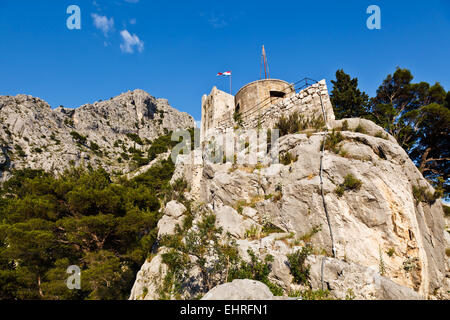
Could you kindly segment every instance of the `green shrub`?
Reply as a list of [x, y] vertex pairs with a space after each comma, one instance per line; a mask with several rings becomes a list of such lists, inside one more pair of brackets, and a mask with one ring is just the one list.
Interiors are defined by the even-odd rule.
[[15, 148], [19, 157], [24, 158], [26, 157], [26, 153], [25, 153], [20, 145], [15, 145]]
[[[148, 156], [150, 161], [154, 160], [158, 155], [166, 152], [170, 149], [171, 149], [179, 143], [180, 142], [174, 141], [172, 141], [172, 132], [169, 132], [169, 133], [159, 137], [155, 140], [152, 143], [148, 151]], [[190, 144], [193, 145], [193, 143]]]
[[309, 289], [301, 291], [300, 291], [293, 293], [289, 296], [297, 297], [301, 297], [304, 300], [335, 300], [330, 296], [330, 292], [327, 290], [320, 290], [322, 289], [316, 290]]
[[277, 226], [270, 222], [265, 222], [263, 225], [262, 232], [264, 235], [268, 235], [274, 233], [281, 233], [285, 231], [283, 230]]
[[280, 155], [280, 163], [282, 163], [284, 165], [290, 165], [292, 163], [297, 161], [298, 159], [298, 155], [294, 157], [290, 152], [289, 152], [284, 153], [286, 154]]
[[434, 193], [428, 190], [428, 188], [424, 187], [413, 186], [413, 188], [412, 192], [417, 204], [420, 202], [424, 202], [429, 204], [432, 205], [441, 196], [439, 192], [434, 192]]
[[347, 174], [344, 180], [344, 186], [346, 189], [347, 190], [357, 190], [361, 187], [362, 183], [361, 181], [356, 178], [351, 174]]
[[335, 189], [335, 192], [338, 197], [342, 197], [343, 196], [345, 191], [344, 187], [343, 187], [339, 185], [339, 187], [338, 185]]
[[127, 135], [126, 136], [131, 140], [140, 145], [144, 145], [144, 143], [138, 134], [132, 133], [127, 133]]
[[348, 131], [349, 127], [348, 122], [349, 121], [345, 120], [342, 125], [341, 130], [342, 131]]
[[326, 150], [331, 151], [337, 154], [340, 152], [341, 148], [338, 147], [339, 143], [341, 143], [344, 139], [343, 135], [338, 131], [337, 133], [334, 129], [327, 137], [325, 141], [325, 145], [321, 144], [321, 149], [323, 148]]
[[387, 140], [388, 138], [387, 134], [382, 131], [378, 131], [375, 135], [375, 137], [385, 139]]
[[450, 217], [450, 206], [444, 205], [443, 206], [444, 216], [446, 217]]
[[310, 242], [312, 237], [316, 234], [321, 231], [321, 227], [320, 225], [316, 225], [312, 227], [312, 229], [300, 237], [299, 236], [299, 240], [301, 240], [305, 242]]
[[239, 266], [231, 270], [227, 281], [232, 281], [235, 279], [250, 279], [259, 281], [267, 285], [271, 291], [275, 296], [279, 296], [283, 295], [283, 291], [281, 287], [271, 282], [268, 277], [272, 269], [272, 265], [271, 264], [274, 260], [272, 255], [266, 255], [262, 262], [250, 248], [247, 251], [250, 257], [250, 262], [242, 261]]
[[312, 247], [306, 246], [300, 250], [288, 255], [289, 268], [291, 273], [294, 278], [294, 283], [300, 284], [309, 285], [310, 265], [306, 265], [306, 260], [308, 256], [312, 253]]
[[90, 149], [93, 151], [98, 151], [100, 149], [99, 145], [92, 141], [90, 143]]
[[386, 254], [390, 257], [392, 257], [395, 253], [395, 249], [393, 248], [389, 248], [387, 252], [386, 250]]
[[134, 155], [143, 156], [143, 151], [140, 150], [133, 147], [130, 147], [128, 150], [128, 152]]
[[134, 154], [132, 158], [132, 159], [138, 166], [139, 167], [149, 164], [150, 161], [149, 158], [145, 158], [141, 156], [138, 154]]
[[301, 114], [297, 111], [292, 113], [287, 117], [283, 116], [280, 118], [275, 126], [275, 128], [279, 129], [280, 137], [289, 134], [294, 134], [307, 129], [311, 129], [320, 130], [324, 128], [325, 124], [321, 117], [317, 118], [313, 117], [305, 119], [304, 115]]
[[411, 272], [417, 269], [418, 265], [417, 264], [419, 260], [417, 257], [408, 257], [403, 263], [403, 269], [407, 272]]
[[87, 141], [87, 137], [84, 136], [80, 134], [75, 131], [71, 131], [70, 134], [74, 140], [75, 141], [80, 144], [83, 145], [85, 145]]
[[252, 225], [250, 229], [246, 230], [245, 234], [245, 238], [252, 240], [255, 240], [260, 238], [261, 236], [261, 229], [254, 225]]
[[360, 124], [355, 128], [355, 132], [365, 134], [367, 133], [366, 129]]
[[[234, 274], [239, 262], [239, 258], [237, 246], [234, 240], [229, 237], [222, 238], [222, 229], [215, 226], [216, 217], [212, 214], [203, 216], [195, 229], [182, 228], [178, 225], [175, 235], [167, 235], [162, 237], [161, 244], [169, 248], [169, 252], [162, 255], [163, 262], [168, 266], [168, 270], [167, 274], [163, 280], [163, 287], [160, 293], [165, 294], [169, 293], [169, 297], [173, 294], [180, 294], [183, 286], [189, 279], [189, 274], [192, 268], [197, 268], [200, 272], [203, 291], [199, 293], [205, 293], [218, 284], [226, 282], [230, 274]], [[191, 261], [190, 256], [197, 257]]]
[[73, 127], [74, 125], [74, 121], [71, 119], [66, 118], [64, 121], [64, 124], [68, 126]]
[[362, 182], [351, 174], [347, 174], [344, 179], [344, 182], [338, 186], [335, 190], [335, 193], [340, 197], [345, 193], [343, 192], [348, 191], [355, 190], [356, 191], [360, 189], [362, 185]]

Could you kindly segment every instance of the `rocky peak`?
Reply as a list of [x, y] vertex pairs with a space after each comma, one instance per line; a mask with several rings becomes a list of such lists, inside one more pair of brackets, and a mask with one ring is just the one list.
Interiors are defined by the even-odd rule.
[[138, 168], [130, 160], [135, 154], [144, 158], [152, 140], [171, 131], [193, 127], [194, 123], [192, 116], [171, 107], [166, 99], [157, 99], [141, 89], [127, 92], [105, 101], [98, 101], [92, 104], [87, 104], [75, 109], [60, 107], [53, 109], [43, 100], [28, 95], [8, 96], [0, 96], [0, 143], [2, 150], [0, 159], [3, 163], [0, 172], [0, 181], [7, 179], [9, 170], [28, 167], [38, 169], [61, 171], [70, 163], [76, 165], [83, 164], [103, 167], [109, 171], [130, 172]]

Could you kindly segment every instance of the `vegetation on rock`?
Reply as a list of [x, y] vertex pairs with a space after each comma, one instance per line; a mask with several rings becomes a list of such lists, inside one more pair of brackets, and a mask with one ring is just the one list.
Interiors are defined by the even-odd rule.
[[[11, 179], [0, 190], [0, 299], [127, 299], [136, 273], [149, 254], [157, 234], [156, 225], [159, 219], [160, 200], [169, 189], [168, 184], [174, 169], [172, 161], [162, 161], [145, 173], [132, 180], [121, 179], [114, 183], [107, 172], [102, 169], [95, 170], [91, 168], [71, 168], [58, 178], [46, 172], [30, 170], [16, 171]], [[64, 283], [68, 276], [66, 270], [69, 265], [78, 265], [81, 269], [81, 290], [69, 290]]]

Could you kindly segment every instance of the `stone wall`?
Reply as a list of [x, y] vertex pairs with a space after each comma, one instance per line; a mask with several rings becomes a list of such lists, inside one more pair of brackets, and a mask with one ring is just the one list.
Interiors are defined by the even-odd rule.
[[[287, 116], [296, 111], [308, 118], [316, 117], [316, 119], [323, 116], [322, 109], [322, 103], [326, 114], [326, 123], [329, 127], [335, 119], [325, 79], [304, 89], [292, 96], [284, 99], [261, 110], [258, 110], [252, 113], [245, 113], [241, 114], [243, 129], [266, 128], [274, 128], [276, 124], [282, 116]], [[235, 128], [237, 125], [233, 118], [232, 111], [228, 111], [219, 118], [214, 120], [214, 125], [205, 127], [202, 136], [202, 141], [213, 135], [223, 132], [228, 128]], [[202, 116], [202, 130], [203, 128], [203, 114]], [[206, 129], [211, 129], [208, 133]]]
[[217, 127], [219, 119], [223, 119], [223, 118], [231, 115], [231, 121], [234, 110], [234, 96], [227, 93], [223, 91], [219, 90], [214, 86], [210, 94], [202, 97], [201, 127], [201, 141], [203, 141], [204, 135], [208, 129]]

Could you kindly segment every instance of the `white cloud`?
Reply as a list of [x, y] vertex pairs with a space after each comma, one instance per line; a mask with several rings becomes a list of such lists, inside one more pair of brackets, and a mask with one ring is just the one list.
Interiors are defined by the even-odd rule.
[[224, 16], [222, 15], [216, 16], [218, 15], [212, 14], [208, 20], [209, 23], [215, 28], [222, 28], [228, 26], [228, 22], [226, 21]]
[[129, 20], [129, 23], [133, 25], [135, 25], [137, 22], [136, 18], [133, 18]]
[[91, 15], [93, 19], [94, 26], [98, 29], [102, 31], [105, 36], [107, 36], [110, 31], [114, 29], [114, 20], [112, 17], [109, 19], [105, 16], [101, 16], [95, 13], [91, 14]]
[[138, 52], [142, 52], [144, 49], [144, 42], [141, 40], [139, 38], [136, 34], [131, 35], [127, 30], [124, 30], [120, 32], [120, 34], [122, 38], [122, 43], [120, 46], [121, 50], [126, 53], [130, 53], [130, 54], [134, 53], [134, 50], [135, 46], [138, 51]]

